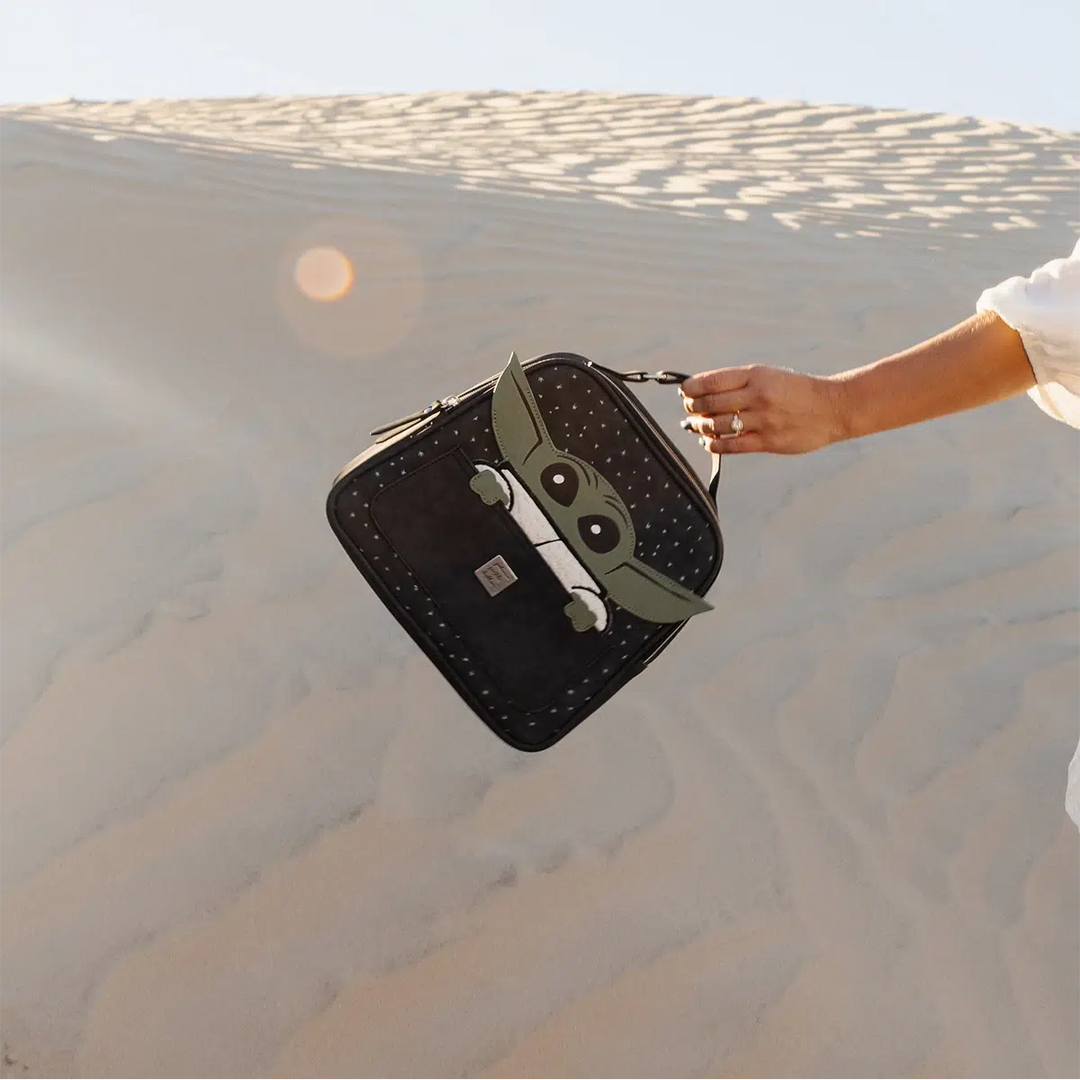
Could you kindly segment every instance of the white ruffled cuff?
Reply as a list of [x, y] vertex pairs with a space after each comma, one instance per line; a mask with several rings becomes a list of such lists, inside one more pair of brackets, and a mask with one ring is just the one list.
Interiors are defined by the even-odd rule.
[[1069, 765], [1067, 777], [1066, 806], [1067, 812], [1077, 826], [1080, 827], [1080, 743]]
[[1028, 277], [1013, 277], [982, 293], [977, 304], [977, 311], [992, 311], [1019, 333], [1037, 382], [1029, 394], [1049, 415], [1080, 428], [1080, 244], [1079, 240], [1069, 258], [1051, 261]]

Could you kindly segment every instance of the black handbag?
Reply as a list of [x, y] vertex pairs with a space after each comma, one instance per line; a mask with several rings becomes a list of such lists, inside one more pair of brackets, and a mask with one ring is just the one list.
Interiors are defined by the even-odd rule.
[[724, 550], [715, 504], [719, 457], [708, 488], [625, 384], [649, 381], [679, 383], [687, 377], [676, 373], [615, 372], [575, 354], [554, 352], [521, 364], [514, 355], [501, 374], [372, 432], [377, 441], [339, 473], [327, 500], [328, 520], [345, 549], [384, 603], [478, 716], [500, 737], [519, 750], [538, 751], [553, 745], [655, 659], [691, 617], [711, 609], [703, 598], [719, 572]]

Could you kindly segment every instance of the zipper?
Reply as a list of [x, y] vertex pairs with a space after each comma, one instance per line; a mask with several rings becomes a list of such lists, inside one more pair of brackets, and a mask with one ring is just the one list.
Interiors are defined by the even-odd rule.
[[[451, 396], [444, 399], [438, 399], [422, 409], [387, 424], [381, 425], [373, 429], [369, 433], [371, 437], [375, 437], [387, 435], [422, 419], [435, 414], [446, 408], [456, 406], [460, 399], [456, 396]], [[380, 439], [376, 441], [386, 441]]]
[[[634, 381], [647, 381], [651, 376], [643, 372], [609, 374], [606, 368], [577, 354], [567, 353], [552, 353], [527, 361], [523, 366], [527, 371], [546, 362], [568, 361], [579, 364], [596, 373], [616, 391], [619, 397], [631, 407], [638, 418], [666, 447], [682, 473], [702, 499], [711, 517], [718, 522], [716, 507], [705, 484], [664, 432], [634, 395], [622, 386], [622, 375], [638, 376]], [[418, 422], [435, 416], [448, 409], [456, 407], [475, 394], [495, 385], [499, 372], [455, 395], [433, 401], [422, 409], [392, 422], [372, 429], [370, 435], [378, 442], [388, 441], [398, 431]], [[677, 376], [673, 375], [657, 381], [677, 381]], [[665, 376], [671, 373], [659, 373]]]
[[[374, 428], [369, 433], [371, 437], [384, 436], [417, 422], [435, 415], [447, 409], [456, 407], [466, 399], [496, 383], [498, 378], [497, 373], [457, 394], [441, 399], [437, 399], [422, 409], [390, 423]], [[377, 441], [386, 441], [386, 439], [377, 439]]]
[[669, 451], [683, 475], [702, 499], [709, 514], [719, 527], [717, 508], [708, 487], [667, 435], [633, 394], [625, 389], [623, 382], [643, 382], [654, 381], [660, 384], [682, 383], [688, 377], [679, 373], [666, 371], [651, 373], [643, 371], [621, 372], [604, 366], [576, 353], [550, 353], [536, 358], [523, 364], [527, 371], [530, 365], [537, 366], [542, 362], [569, 361], [599, 374], [632, 409], [641, 422], [652, 432]]

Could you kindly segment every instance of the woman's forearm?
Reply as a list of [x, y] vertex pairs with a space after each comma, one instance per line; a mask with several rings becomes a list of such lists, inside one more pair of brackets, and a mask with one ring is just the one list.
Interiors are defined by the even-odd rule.
[[711, 453], [805, 453], [832, 443], [923, 421], [994, 402], [1027, 391], [1036, 381], [1020, 336], [994, 313], [977, 314], [951, 329], [912, 348], [869, 365], [829, 377], [813, 376], [766, 366], [719, 369], [693, 376], [680, 387], [688, 414], [685, 426], [698, 434]]
[[988, 404], [1025, 392], [1036, 382], [1019, 334], [992, 312], [973, 316], [949, 330], [914, 347], [861, 368], [848, 371], [828, 378], [840, 438], [853, 438], [911, 424]]

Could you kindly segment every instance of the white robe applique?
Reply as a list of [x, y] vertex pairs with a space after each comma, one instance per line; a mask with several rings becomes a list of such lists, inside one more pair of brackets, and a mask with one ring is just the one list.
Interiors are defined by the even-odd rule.
[[514, 474], [484, 465], [476, 465], [477, 470], [493, 474], [508, 501], [507, 509], [570, 595], [579, 598], [597, 619], [592, 628], [601, 633], [608, 625], [609, 613], [598, 584], [559, 535], [544, 512]]

